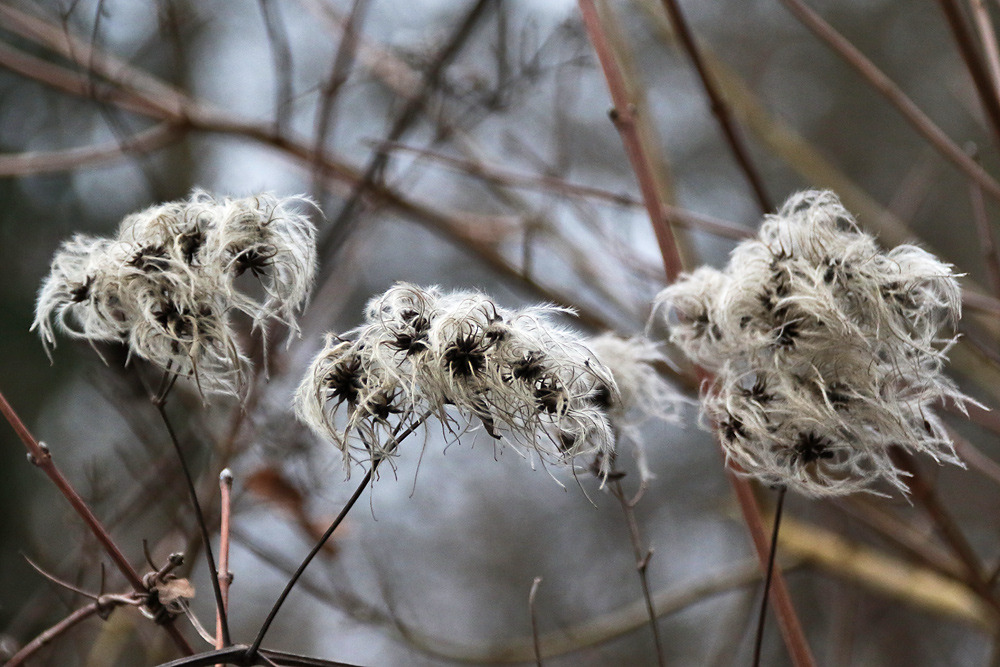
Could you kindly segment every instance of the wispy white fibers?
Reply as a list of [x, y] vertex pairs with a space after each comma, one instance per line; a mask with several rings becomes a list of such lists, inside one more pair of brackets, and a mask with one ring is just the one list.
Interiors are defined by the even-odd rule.
[[633, 442], [641, 483], [647, 483], [653, 476], [649, 469], [645, 452], [645, 443], [639, 426], [653, 417], [668, 422], [680, 422], [679, 408], [687, 401], [664, 380], [657, 366], [665, 366], [670, 363], [654, 342], [642, 337], [625, 338], [609, 333], [598, 336], [588, 339], [584, 342], [611, 372], [619, 389], [619, 400], [609, 403], [608, 416], [619, 437]]
[[[79, 235], [64, 243], [54, 256], [50, 272], [40, 289], [33, 328], [37, 328], [46, 348], [56, 345], [53, 325], [64, 334], [89, 340], [126, 343], [132, 353], [171, 373], [194, 378], [203, 391], [239, 394], [248, 361], [236, 344], [229, 316], [235, 310], [245, 312], [259, 329], [269, 319], [277, 319], [297, 332], [296, 315], [308, 299], [316, 271], [315, 230], [310, 220], [295, 208], [310, 201], [300, 197], [284, 198], [262, 195], [240, 199], [216, 199], [198, 190], [189, 199], [158, 205], [126, 217], [113, 240]], [[249, 272], [259, 284], [248, 292], [237, 278]]]
[[889, 447], [896, 445], [959, 465], [951, 442], [930, 406], [945, 399], [962, 406], [968, 400], [942, 372], [953, 338], [939, 336], [942, 327], [955, 325], [961, 314], [960, 289], [950, 266], [916, 246], [904, 245], [883, 253], [873, 238], [860, 230], [832, 192], [808, 191], [792, 196], [777, 215], [766, 217], [758, 236], [737, 246], [723, 272], [703, 267], [664, 290], [656, 299], [670, 327], [670, 338], [687, 356], [716, 375], [703, 392], [703, 413], [718, 431], [729, 458], [766, 483], [787, 485], [809, 495], [833, 495], [868, 489], [882, 479], [905, 491], [904, 474], [890, 460]]
[[368, 303], [364, 325], [339, 337], [331, 335], [303, 379], [296, 396], [296, 411], [303, 422], [341, 449], [348, 474], [351, 462], [383, 457], [394, 433], [428, 414], [436, 415], [456, 438], [463, 433], [454, 420], [456, 413], [488, 435], [550, 462], [569, 463], [579, 456], [600, 454], [603, 475], [615, 444], [608, 418], [609, 407], [621, 401], [613, 375], [576, 333], [550, 322], [551, 315], [564, 310], [547, 305], [517, 310], [503, 308], [479, 292], [442, 293], [439, 289], [399, 283]]

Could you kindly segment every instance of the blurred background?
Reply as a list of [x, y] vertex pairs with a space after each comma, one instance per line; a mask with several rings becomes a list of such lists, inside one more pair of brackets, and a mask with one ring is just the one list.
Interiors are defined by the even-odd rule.
[[[655, 235], [610, 110], [609, 90], [577, 4], [560, 0], [457, 2], [435, 0], [79, 1], [0, 4], [0, 388], [142, 572], [144, 539], [156, 565], [181, 550], [198, 593], [192, 610], [210, 627], [214, 606], [194, 521], [168, 440], [140, 382], [152, 373], [117, 349], [60, 340], [51, 364], [31, 326], [37, 289], [60, 242], [77, 232], [110, 236], [125, 214], [202, 189], [222, 195], [308, 194], [320, 205], [321, 274], [299, 338], [273, 348], [269, 375], [258, 371], [245, 406], [214, 397], [207, 405], [191, 386], [180, 386], [170, 400], [213, 527], [218, 525], [218, 473], [227, 466], [235, 475], [231, 612], [234, 639], [250, 641], [291, 571], [354, 489], [361, 473], [346, 481], [339, 452], [309, 435], [291, 416], [291, 394], [326, 331], [343, 332], [360, 322], [365, 301], [397, 281], [485, 291], [509, 307], [547, 301], [576, 307], [579, 330], [641, 334], [665, 277]], [[668, 205], [686, 267], [723, 264], [730, 249], [791, 193], [807, 187], [833, 188], [862, 225], [888, 246], [915, 240], [958, 267], [967, 293], [963, 343], [952, 351], [954, 375], [965, 391], [990, 406], [1000, 397], [997, 346], [1000, 276], [989, 240], [996, 220], [1000, 94], [990, 70], [990, 24], [1000, 8], [994, 3], [827, 0], [810, 4], [925, 114], [922, 134], [859, 72], [802, 25], [779, 0], [681, 2], [702, 59], [762, 185], [755, 190], [727, 141], [678, 31], [659, 0], [597, 3], [601, 28], [624, 75], [659, 194]], [[529, 591], [541, 576], [533, 609], [548, 665], [645, 665], [657, 662], [626, 522], [618, 502], [591, 477], [536, 467], [481, 434], [448, 446], [434, 427], [405, 444], [393, 470], [385, 469], [289, 599], [265, 645], [368, 666], [534, 663]], [[921, 463], [927, 492], [916, 499], [866, 497], [833, 502], [789, 497], [780, 558], [811, 647], [820, 665], [997, 665], [996, 569], [1000, 554], [1000, 457], [996, 418], [976, 410], [973, 421], [949, 414], [969, 470]], [[700, 430], [694, 400], [678, 424], [649, 422], [642, 431], [655, 479], [634, 509], [644, 545], [655, 550], [648, 569], [665, 659], [671, 665], [749, 665], [760, 589], [756, 558], [712, 436]], [[101, 588], [103, 553], [5, 424], [0, 433], [0, 648], [7, 656], [88, 600], [44, 579], [25, 560], [87, 591]], [[37, 665], [151, 665], [178, 657], [166, 635], [132, 609], [121, 609], [106, 621], [90, 618], [36, 655]], [[792, 665], [772, 617], [765, 632], [764, 665]], [[664, 347], [683, 369], [668, 373], [677, 390], [695, 399], [698, 386], [676, 352]], [[627, 494], [639, 489], [629, 443], [620, 459]], [[106, 591], [125, 591], [126, 584], [108, 567]], [[182, 617], [185, 636], [205, 649]]]

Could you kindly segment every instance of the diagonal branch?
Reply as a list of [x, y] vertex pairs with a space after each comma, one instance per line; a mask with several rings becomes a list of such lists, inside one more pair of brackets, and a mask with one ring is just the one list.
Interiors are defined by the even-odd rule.
[[[47, 447], [35, 439], [16, 413], [1, 391], [0, 394], [0, 411], [13, 428], [27, 449], [30, 462], [40, 468], [60, 491], [83, 521], [136, 593], [149, 595], [141, 578], [87, 504], [55, 464]], [[171, 621], [163, 626], [184, 655], [191, 655], [193, 650]]]
[[702, 58], [693, 35], [684, 17], [678, 0], [661, 0], [675, 30], [690, 58], [709, 100], [712, 113], [716, 118], [733, 155], [748, 181], [763, 213], [770, 213], [774, 208], [764, 186], [762, 177], [751, 159], [747, 146], [730, 112], [729, 107], [719, 91]]

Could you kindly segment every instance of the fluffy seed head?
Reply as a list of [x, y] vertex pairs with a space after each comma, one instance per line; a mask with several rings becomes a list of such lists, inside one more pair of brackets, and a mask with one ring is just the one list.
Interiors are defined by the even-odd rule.
[[898, 446], [960, 465], [951, 443], [930, 405], [948, 399], [961, 406], [968, 400], [942, 372], [951, 339], [940, 337], [939, 330], [960, 319], [960, 289], [950, 266], [918, 247], [907, 244], [883, 253], [830, 192], [807, 191], [793, 196], [776, 215], [766, 217], [757, 238], [739, 244], [724, 271], [701, 268], [664, 290], [656, 299], [666, 315], [672, 341], [690, 358], [716, 375], [704, 388], [703, 413], [717, 431], [730, 460], [766, 483], [787, 485], [809, 495], [833, 495], [869, 489], [881, 479], [906, 492], [903, 475], [890, 460], [889, 447]]

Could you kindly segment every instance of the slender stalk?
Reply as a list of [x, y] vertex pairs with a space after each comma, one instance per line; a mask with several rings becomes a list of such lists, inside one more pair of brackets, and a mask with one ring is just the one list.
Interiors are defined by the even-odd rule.
[[989, 69], [995, 99], [1000, 103], [1000, 53], [996, 35], [987, 9], [983, 0], [969, 0], [973, 16], [982, 44], [986, 63]]
[[259, 631], [253, 643], [247, 651], [247, 656], [252, 657], [256, 654], [269, 628], [285, 600], [310, 563], [323, 547], [353, 507], [372, 478], [374, 473], [385, 458], [395, 450], [402, 441], [410, 435], [430, 417], [431, 412], [427, 412], [396, 436], [386, 448], [386, 456], [375, 459], [372, 465], [351, 497], [323, 535], [316, 543], [298, 567], [275, 602]]
[[997, 89], [993, 86], [990, 75], [983, 63], [977, 50], [970, 30], [966, 23], [963, 9], [956, 0], [938, 0], [966, 66], [972, 79], [984, 110], [985, 116], [994, 136], [994, 140], [1000, 142], [1000, 100]]
[[600, 62], [614, 105], [611, 115], [613, 121], [620, 134], [627, 155], [638, 182], [660, 249], [668, 282], [673, 283], [683, 268], [679, 252], [671, 228], [672, 219], [659, 192], [646, 148], [642, 143], [635, 120], [635, 107], [629, 98], [627, 87], [603, 29], [602, 23], [593, 0], [577, 0], [586, 30]]
[[778, 491], [778, 497], [775, 513], [768, 560], [760, 609], [758, 617], [752, 666], [759, 667], [760, 663], [764, 629], [770, 589], [774, 568], [781, 520], [787, 487], [783, 486]]
[[781, 0], [788, 10], [850, 65], [856, 69], [862, 77], [881, 93], [928, 142], [969, 178], [979, 184], [987, 194], [1000, 202], [1000, 184], [958, 146], [887, 76], [842, 35], [800, 0]]
[[[649, 620], [649, 626], [653, 636], [657, 660], [657, 664], [661, 667], [665, 666], [665, 657], [657, 623], [657, 615], [648, 581], [648, 565], [653, 553], [653, 548], [644, 550], [641, 535], [634, 511], [634, 505], [625, 495], [620, 479], [615, 479], [611, 485], [612, 493], [618, 500], [625, 516], [636, 561], [636, 569], [639, 575], [643, 597], [645, 602]], [[613, 463], [611, 473], [615, 472]]]
[[105, 620], [113, 609], [121, 605], [137, 605], [142, 603], [142, 598], [133, 596], [121, 595], [114, 595], [102, 596], [85, 606], [75, 610], [66, 617], [40, 634], [4, 663], [4, 667], [18, 667], [33, 656], [36, 652], [50, 643], [86, 619], [96, 615]]
[[[148, 596], [148, 592], [144, 586], [141, 578], [84, 500], [56, 466], [47, 447], [37, 441], [20, 419], [1, 391], [0, 394], [0, 411], [11, 425], [29, 452], [29, 460], [46, 474], [67, 500], [83, 521], [136, 593]], [[185, 655], [190, 655], [194, 652], [190, 645], [171, 620], [163, 626], [180, 651]]]
[[[1000, 297], [1000, 256], [998, 256], [995, 235], [989, 220], [981, 188], [976, 182], [969, 182], [969, 191], [974, 223], [977, 231], [982, 255], [990, 285], [994, 296]], [[976, 146], [972, 143], [966, 150], [974, 160], [976, 156]]]
[[[221, 511], [219, 567], [218, 578], [224, 612], [228, 615], [228, 606], [229, 588], [234, 576], [229, 570], [230, 526], [231, 516], [231, 493], [233, 481], [233, 475], [227, 467], [220, 475], [220, 499]], [[221, 612], [217, 609], [216, 628], [216, 648], [221, 649], [226, 645], [223, 633], [223, 617]]]
[[749, 151], [726, 102], [719, 91], [702, 58], [693, 35], [684, 17], [678, 0], [662, 0], [663, 5], [668, 14], [676, 32], [691, 60], [709, 100], [712, 113], [716, 118], [733, 155], [749, 183], [763, 214], [774, 211], [774, 206], [765, 189], [762, 177], [751, 159]]
[[168, 370], [164, 375], [160, 390], [152, 401], [166, 428], [171, 442], [182, 469], [190, 499], [194, 508], [197, 522], [200, 530], [216, 601], [217, 612], [219, 616], [223, 640], [226, 646], [231, 644], [227, 614], [219, 580], [219, 573], [217, 569], [211, 543], [211, 539], [190, 470], [187, 464], [174, 429], [165, 409], [167, 395], [177, 376]]
[[535, 577], [529, 595], [529, 612], [531, 621], [533, 645], [537, 667], [543, 667], [542, 656], [535, 607], [535, 602], [538, 589], [542, 581], [542, 577]]

